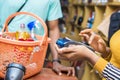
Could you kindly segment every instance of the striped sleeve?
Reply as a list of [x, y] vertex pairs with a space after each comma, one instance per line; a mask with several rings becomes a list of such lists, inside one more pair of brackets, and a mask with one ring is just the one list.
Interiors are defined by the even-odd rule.
[[103, 71], [102, 74], [105, 79], [106, 77], [106, 80], [120, 80], [120, 69], [117, 68], [110, 63], [109, 62]]

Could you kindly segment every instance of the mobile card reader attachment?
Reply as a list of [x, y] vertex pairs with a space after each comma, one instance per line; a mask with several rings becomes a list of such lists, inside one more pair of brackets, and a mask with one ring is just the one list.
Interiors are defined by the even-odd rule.
[[92, 51], [95, 52], [95, 50], [90, 46], [88, 46], [90, 45], [84, 42], [78, 42], [71, 39], [67, 37], [63, 37], [65, 38], [59, 38], [56, 42], [56, 43], [60, 48], [64, 47], [68, 47], [70, 45], [83, 45]]

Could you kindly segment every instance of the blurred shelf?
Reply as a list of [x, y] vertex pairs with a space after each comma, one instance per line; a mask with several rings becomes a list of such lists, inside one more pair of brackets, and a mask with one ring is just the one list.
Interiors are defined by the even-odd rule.
[[120, 2], [111, 2], [107, 4], [110, 6], [120, 6]]
[[[112, 1], [105, 3], [96, 3], [98, 2], [94, 3], [81, 3], [81, 1], [79, 0], [71, 0], [72, 2], [71, 1], [69, 11], [70, 16], [69, 20], [71, 20], [75, 17], [76, 17], [76, 21], [74, 22], [74, 26], [78, 25], [75, 27], [75, 34], [77, 34], [81, 31], [76, 29], [79, 29], [77, 27], [78, 27], [82, 29], [80, 30], [87, 28], [88, 22], [88, 20], [92, 11], [93, 12], [95, 13], [94, 18], [94, 20], [92, 26], [91, 30], [92, 29], [96, 32], [98, 32], [97, 27], [106, 17], [110, 15], [117, 10], [119, 10], [120, 8], [120, 2], [110, 2]], [[67, 36], [71, 37], [70, 34], [70, 33], [72, 30], [71, 25], [69, 25], [68, 29], [69, 28], [70, 28], [68, 32], [69, 32], [69, 35], [67, 34], [63, 36]], [[79, 25], [78, 24], [79, 17], [83, 17], [83, 20], [81, 25]], [[69, 24], [71, 23], [67, 23]], [[72, 38], [74, 38], [73, 36]]]

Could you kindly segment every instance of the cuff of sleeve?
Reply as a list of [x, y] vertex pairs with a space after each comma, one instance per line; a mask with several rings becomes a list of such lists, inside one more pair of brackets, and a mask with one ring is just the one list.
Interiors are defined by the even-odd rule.
[[102, 72], [105, 68], [108, 63], [107, 61], [102, 58], [100, 58], [94, 66], [94, 67], [98, 72], [102, 73]]
[[109, 54], [105, 59], [104, 57], [105, 60], [110, 61], [111, 55], [111, 53], [109, 53]]

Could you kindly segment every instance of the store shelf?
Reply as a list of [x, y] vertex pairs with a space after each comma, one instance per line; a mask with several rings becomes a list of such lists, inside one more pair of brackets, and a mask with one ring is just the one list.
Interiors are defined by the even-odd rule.
[[[95, 12], [93, 26], [92, 24], [92, 29], [96, 32], [98, 32], [97, 27], [106, 17], [110, 15], [114, 12], [120, 9], [120, 2], [111, 2], [111, 1], [107, 3], [81, 3], [81, 0], [70, 0], [71, 2], [70, 1], [69, 12], [69, 20], [72, 20], [75, 15], [76, 10], [77, 12], [77, 17], [75, 23], [75, 31], [74, 31], [76, 35], [80, 32], [80, 30], [87, 28], [88, 20], [89, 16], [90, 18], [90, 13], [93, 12]], [[79, 17], [83, 17], [83, 21], [81, 25], [78, 25], [78, 21]], [[70, 35], [72, 29], [71, 28], [70, 26], [72, 25], [69, 25], [68, 29], [69, 27], [70, 29], [66, 32], [69, 32], [66, 34]], [[69, 24], [71, 23], [67, 23]]]
[[99, 3], [95, 4], [95, 6], [105, 6], [109, 4], [107, 3]]
[[120, 6], [120, 2], [109, 2], [108, 5], [111, 6]]

